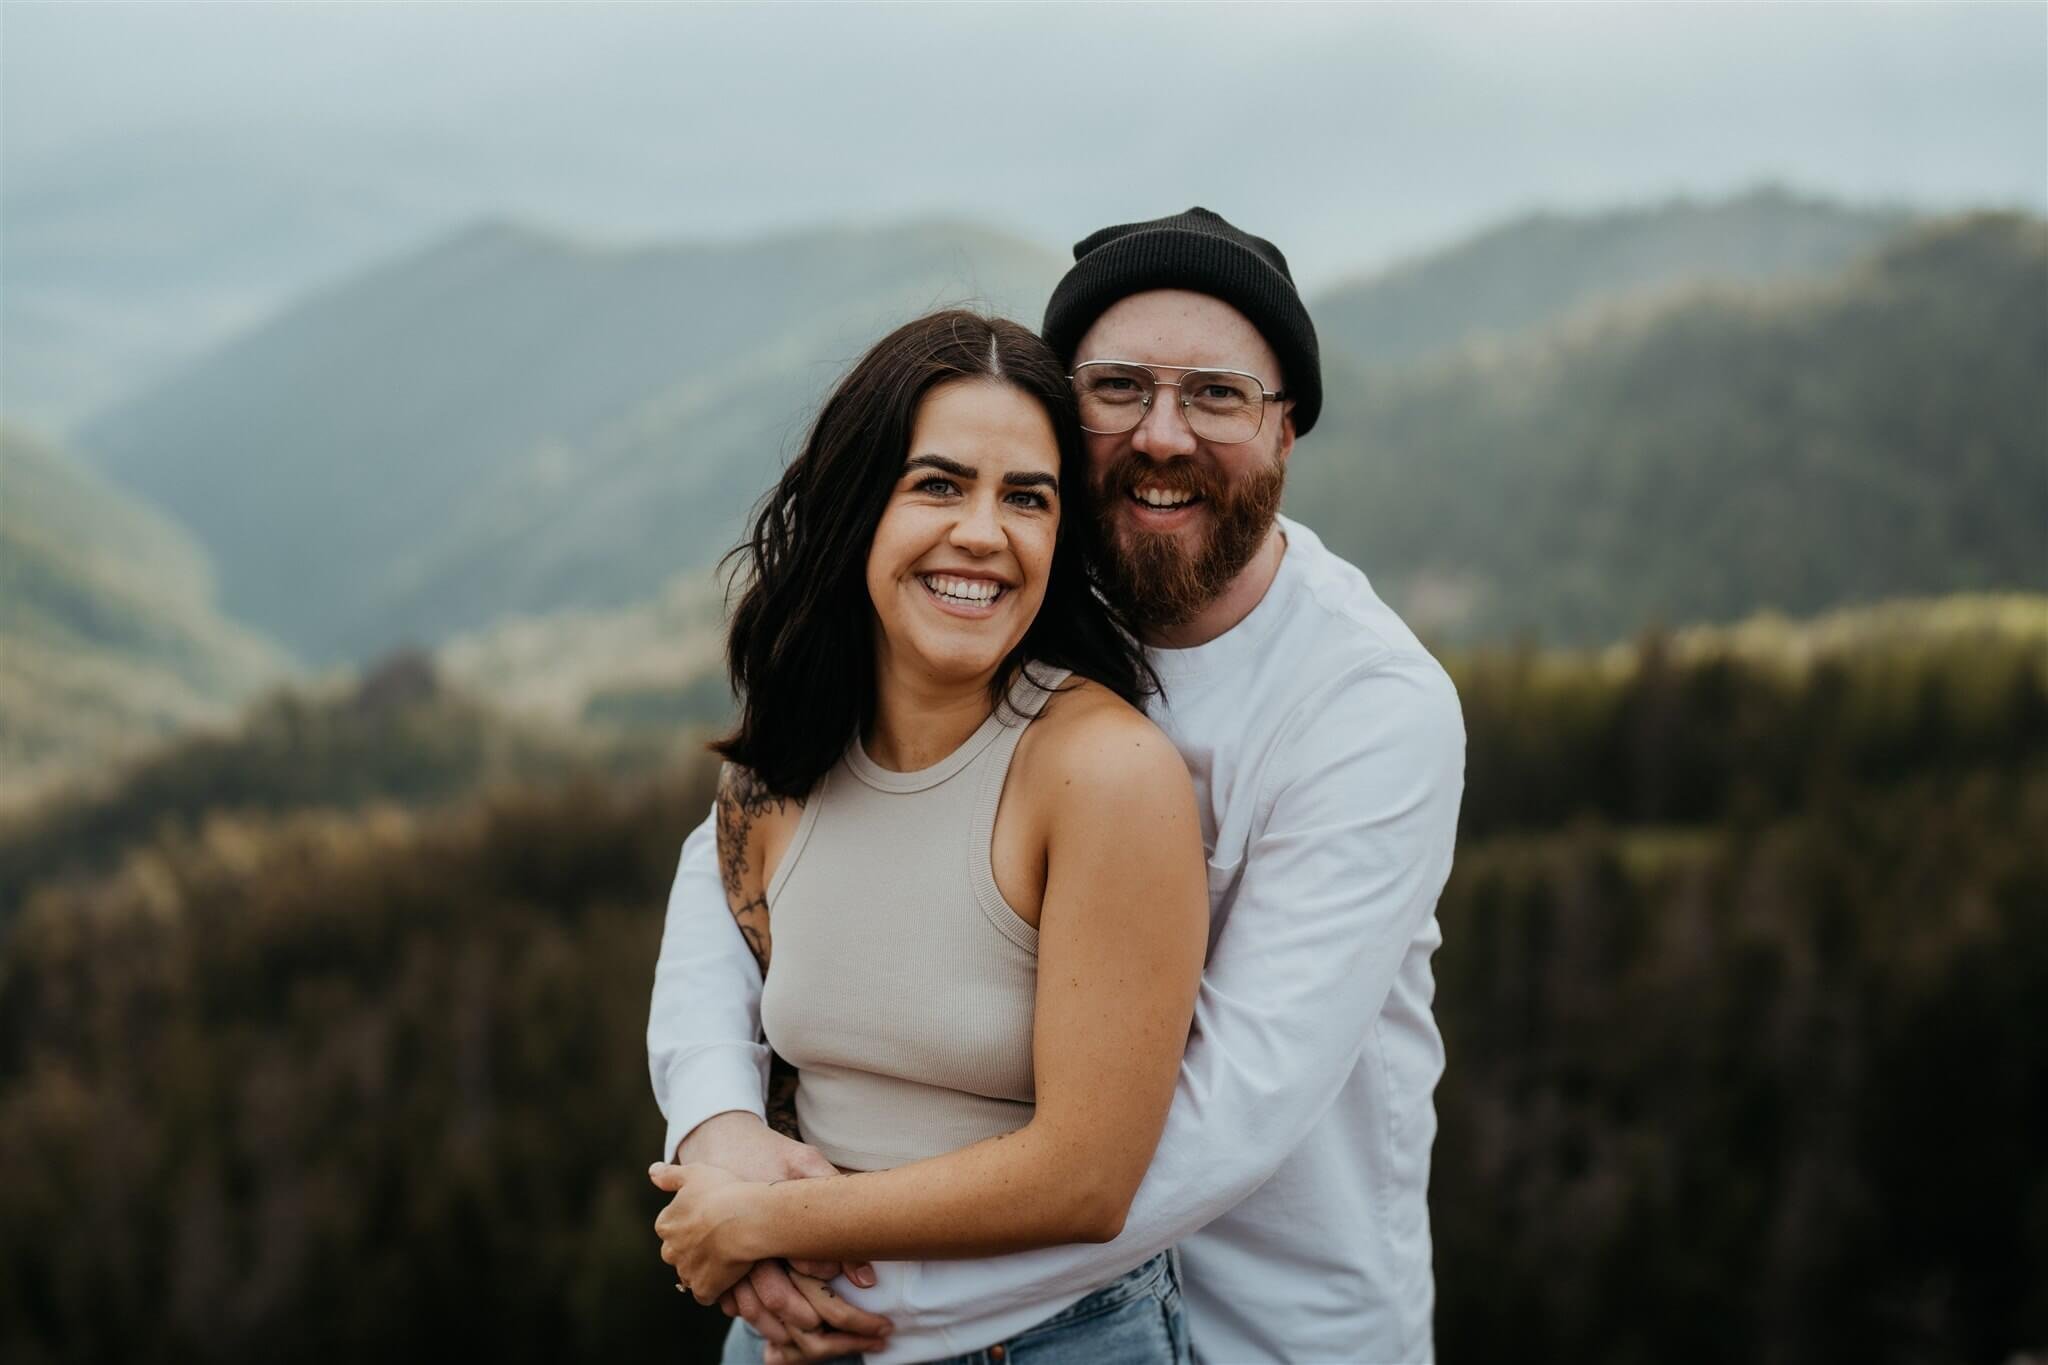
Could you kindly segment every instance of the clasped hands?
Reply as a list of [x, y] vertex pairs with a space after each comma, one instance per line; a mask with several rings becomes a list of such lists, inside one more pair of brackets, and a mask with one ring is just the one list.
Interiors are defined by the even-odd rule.
[[781, 1365], [881, 1349], [893, 1325], [888, 1319], [861, 1310], [832, 1290], [828, 1282], [844, 1271], [854, 1283], [870, 1287], [875, 1281], [872, 1267], [819, 1262], [737, 1259], [724, 1233], [766, 1182], [835, 1175], [837, 1169], [814, 1149], [774, 1132], [752, 1113], [734, 1112], [714, 1116], [694, 1129], [677, 1152], [682, 1164], [657, 1163], [648, 1170], [652, 1183], [675, 1196], [654, 1222], [664, 1261], [677, 1270], [678, 1282], [702, 1303], [717, 1302], [729, 1316], [742, 1317], [768, 1341], [765, 1365]]

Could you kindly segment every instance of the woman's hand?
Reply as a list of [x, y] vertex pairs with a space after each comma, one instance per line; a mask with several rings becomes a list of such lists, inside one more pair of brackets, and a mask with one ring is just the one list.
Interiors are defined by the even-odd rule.
[[722, 1169], [706, 1165], [680, 1166], [657, 1162], [648, 1169], [651, 1182], [675, 1196], [656, 1219], [654, 1227], [662, 1243], [662, 1259], [676, 1270], [679, 1282], [700, 1304], [711, 1306], [750, 1270], [755, 1258], [732, 1250], [732, 1233], [739, 1219], [748, 1211], [753, 1194], [767, 1185], [746, 1181]]

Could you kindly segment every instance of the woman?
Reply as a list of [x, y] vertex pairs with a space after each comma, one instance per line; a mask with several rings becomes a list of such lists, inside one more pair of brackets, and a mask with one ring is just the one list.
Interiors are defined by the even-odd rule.
[[[731, 623], [730, 669], [744, 709], [736, 733], [715, 747], [729, 760], [719, 795], [719, 846], [728, 899], [765, 972], [761, 1017], [770, 1045], [798, 1068], [796, 1108], [803, 1136], [842, 1169], [842, 1177], [763, 1185], [705, 1166], [683, 1168], [680, 1198], [661, 1218], [665, 1257], [699, 1301], [712, 1304], [759, 1258], [842, 1262], [987, 1255], [1116, 1236], [1163, 1127], [1191, 1017], [1207, 934], [1207, 896], [1192, 785], [1175, 749], [1136, 707], [1149, 672], [1131, 639], [1090, 587], [1082, 551], [1087, 470], [1063, 366], [1035, 335], [1013, 323], [946, 311], [909, 324], [879, 342], [839, 386], [760, 516], [747, 551], [752, 576]], [[1162, 1256], [1081, 1301], [1048, 1303], [1042, 1327], [1005, 1339], [1077, 1359], [1186, 1360], [1174, 1267]], [[758, 1338], [737, 1322], [727, 1359], [759, 1351]]]

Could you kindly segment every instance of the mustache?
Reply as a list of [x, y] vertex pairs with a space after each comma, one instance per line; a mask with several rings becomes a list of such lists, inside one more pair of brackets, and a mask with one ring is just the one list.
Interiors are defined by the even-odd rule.
[[1221, 501], [1225, 491], [1223, 481], [1210, 469], [1187, 457], [1179, 457], [1162, 463], [1132, 453], [1122, 456], [1106, 470], [1097, 487], [1098, 493], [1122, 495], [1148, 485], [1174, 492], [1192, 493], [1213, 503]]

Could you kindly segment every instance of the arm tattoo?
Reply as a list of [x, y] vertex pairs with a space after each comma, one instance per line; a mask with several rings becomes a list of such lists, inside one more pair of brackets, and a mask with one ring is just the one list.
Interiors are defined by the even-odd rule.
[[768, 970], [772, 944], [764, 885], [758, 893], [749, 888], [748, 840], [754, 821], [764, 813], [781, 811], [790, 799], [773, 794], [750, 769], [727, 763], [721, 773], [718, 806], [717, 841], [721, 876], [729, 908], [764, 976]]
[[[728, 906], [764, 977], [768, 971], [772, 944], [764, 884], [758, 893], [749, 885], [750, 879], [759, 882], [759, 869], [749, 867], [748, 844], [754, 821], [767, 812], [781, 813], [787, 799], [773, 794], [749, 769], [728, 763], [721, 772], [718, 799], [717, 839], [721, 876]], [[765, 1115], [772, 1130], [801, 1142], [795, 1107], [798, 1074], [796, 1068], [778, 1054], [772, 1054]]]

